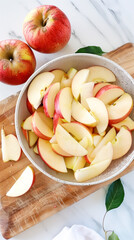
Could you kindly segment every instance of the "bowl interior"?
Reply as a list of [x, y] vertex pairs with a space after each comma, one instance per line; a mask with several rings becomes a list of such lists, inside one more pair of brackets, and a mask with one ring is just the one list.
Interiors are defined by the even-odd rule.
[[[51, 61], [44, 65], [33, 74], [25, 84], [19, 96], [16, 107], [15, 116], [15, 121], [16, 133], [21, 146], [23, 151], [29, 160], [43, 173], [49, 177], [53, 179], [67, 184], [84, 185], [90, 185], [95, 184], [106, 181], [115, 176], [124, 170], [130, 163], [133, 159], [134, 155], [134, 143], [128, 153], [123, 157], [119, 159], [112, 162], [108, 168], [99, 176], [92, 179], [86, 182], [80, 183], [76, 182], [76, 181], [71, 170], [66, 174], [59, 173], [49, 168], [42, 160], [39, 156], [34, 153], [32, 149], [30, 149], [24, 136], [21, 129], [21, 124], [24, 119], [30, 115], [28, 111], [26, 106], [27, 90], [28, 86], [34, 77], [38, 74], [42, 72], [47, 71], [54, 69], [62, 69], [66, 72], [71, 66], [79, 70], [94, 65], [98, 65], [106, 67], [112, 71], [116, 75], [117, 79], [116, 84], [122, 87], [126, 92], [130, 93], [134, 100], [134, 85], [133, 80], [129, 74], [123, 69], [115, 63], [108, 59], [99, 56], [87, 54], [73, 54], [71, 55], [67, 55], [56, 59]], [[134, 117], [134, 112], [133, 110], [131, 116]], [[133, 139], [134, 141], [134, 134], [132, 134]]]

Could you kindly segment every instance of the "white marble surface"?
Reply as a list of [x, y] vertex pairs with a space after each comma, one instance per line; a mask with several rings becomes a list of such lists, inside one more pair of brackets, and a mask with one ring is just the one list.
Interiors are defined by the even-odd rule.
[[[37, 68], [49, 60], [67, 53], [73, 53], [82, 46], [93, 45], [97, 45], [102, 47], [104, 51], [110, 51], [127, 42], [134, 42], [134, 13], [133, 15], [134, 4], [134, 0], [82, 0], [84, 1], [72, 0], [61, 1], [55, 0], [0, 0], [0, 40], [11, 38], [17, 38], [23, 40], [22, 25], [25, 15], [33, 8], [42, 4], [52, 4], [57, 6], [64, 11], [70, 20], [72, 28], [72, 35], [68, 44], [64, 49], [57, 53], [48, 55], [35, 52], [35, 54], [37, 61]], [[105, 199], [106, 187], [65, 209], [37, 225], [13, 238], [15, 240], [19, 240], [23, 239], [32, 240], [42, 239], [51, 240], [65, 225], [70, 226], [73, 224], [83, 224], [97, 231], [100, 235], [104, 236], [101, 225], [103, 216], [105, 211]], [[125, 200], [119, 209], [110, 211], [106, 219], [106, 227], [115, 230], [121, 240], [127, 240], [125, 239], [133, 240], [134, 230], [133, 231], [134, 221], [134, 173], [133, 172], [122, 178], [125, 190]], [[22, 88], [22, 86], [10, 86], [0, 83], [0, 100], [5, 98], [14, 93]], [[0, 234], [0, 240], [4, 239]]]

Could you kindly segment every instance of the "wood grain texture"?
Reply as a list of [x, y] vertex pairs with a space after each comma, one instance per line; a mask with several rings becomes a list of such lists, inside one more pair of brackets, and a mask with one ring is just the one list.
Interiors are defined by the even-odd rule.
[[[117, 176], [113, 179], [101, 184], [92, 186], [87, 186], [81, 187], [62, 184], [54, 181], [45, 176], [36, 169], [23, 154], [18, 162], [11, 161], [3, 164], [1, 153], [1, 147], [0, 149], [0, 229], [2, 234], [4, 238], [8, 239], [27, 229], [68, 206], [76, 202], [99, 189], [104, 186], [108, 185], [115, 180], [126, 174], [134, 169], [134, 160], [124, 172]], [[27, 165], [31, 165], [35, 171], [35, 182], [33, 186], [28, 193], [20, 197], [16, 198], [10, 198], [6, 196], [6, 192], [7, 192], [24, 169]], [[125, 69], [134, 77], [134, 44], [128, 43], [117, 49], [105, 55], [105, 57], [109, 58], [121, 65]], [[13, 133], [15, 134], [14, 119], [15, 106], [17, 99], [18, 95], [14, 95], [0, 102], [0, 130], [4, 123], [4, 127], [6, 134]]]

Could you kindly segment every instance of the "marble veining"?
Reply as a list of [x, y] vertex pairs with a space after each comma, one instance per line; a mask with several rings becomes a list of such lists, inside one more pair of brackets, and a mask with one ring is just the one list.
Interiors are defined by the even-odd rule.
[[[42, 54], [34, 51], [37, 61], [37, 69], [42, 65], [50, 60], [65, 54], [73, 53], [81, 47], [92, 45], [101, 46], [104, 51], [107, 52], [112, 50], [127, 42], [134, 42], [134, 13], [133, 15], [134, 4], [134, 0], [82, 0], [84, 1], [72, 0], [61, 1], [55, 0], [12, 0], [14, 1], [5, 0], [0, 2], [0, 40], [11, 38], [16, 38], [24, 41], [24, 38], [22, 28], [23, 21], [27, 13], [32, 9], [42, 4], [49, 4], [58, 6], [62, 10], [63, 10], [70, 20], [72, 28], [72, 36], [67, 46], [59, 52], [54, 54]], [[37, 225], [13, 238], [13, 240], [25, 240], [23, 239], [31, 240], [44, 239], [51, 240], [65, 225], [70, 226], [74, 224], [83, 224], [88, 227], [92, 228], [97, 231], [100, 235], [104, 237], [104, 234], [101, 226], [104, 213], [105, 213], [105, 198], [107, 187], [101, 189], [89, 196], [67, 208], [61, 211]], [[134, 232], [133, 228], [134, 218], [134, 172], [131, 172], [122, 178], [125, 191], [125, 198], [123, 203], [119, 208], [109, 212], [106, 218], [105, 225], [106, 229], [113, 229], [118, 235], [121, 240], [127, 240], [125, 239], [134, 240], [133, 236]], [[0, 83], [0, 100], [14, 94], [22, 88], [22, 86], [10, 86]], [[0, 240], [4, 239], [0, 234]]]

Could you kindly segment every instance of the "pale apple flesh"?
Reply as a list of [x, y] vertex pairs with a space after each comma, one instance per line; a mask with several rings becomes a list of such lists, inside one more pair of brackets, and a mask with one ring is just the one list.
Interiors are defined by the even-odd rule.
[[2, 156], [3, 162], [7, 162], [11, 160], [16, 161], [18, 161], [20, 159], [22, 151], [21, 150], [19, 143], [17, 139], [13, 134], [5, 135], [4, 129], [1, 129], [1, 136], [2, 152]]
[[21, 127], [26, 130], [32, 130], [32, 115], [28, 117], [22, 122]]
[[88, 79], [88, 81], [91, 81], [96, 83], [101, 82], [115, 82], [116, 80], [116, 78], [112, 71], [111, 71], [108, 69], [104, 67], [100, 66], [91, 66], [93, 67], [89, 67], [90, 73]]
[[99, 90], [103, 87], [107, 85], [110, 85], [110, 83], [109, 83], [99, 82], [101, 83], [97, 83], [94, 85], [93, 94], [94, 98], [95, 97]]
[[54, 78], [53, 83], [61, 82], [61, 81], [64, 75], [65, 77], [66, 73], [62, 70], [60, 69], [56, 69], [51, 71], [54, 75]]
[[59, 143], [52, 143], [51, 146], [52, 146], [52, 150], [56, 153], [64, 157], [68, 157], [72, 155], [68, 153], [63, 150], [58, 144]]
[[132, 137], [131, 132], [126, 128], [128, 127], [121, 127], [120, 131], [118, 132], [116, 136], [113, 140], [112, 142], [113, 148], [113, 160], [117, 159], [123, 156], [128, 152], [131, 147], [132, 143]]
[[82, 86], [80, 97], [81, 97], [81, 103], [88, 111], [89, 109], [89, 107], [86, 100], [88, 98], [93, 97], [93, 93], [94, 83], [92, 82], [88, 82], [90, 83], [84, 83]]
[[117, 129], [119, 131], [122, 126], [126, 126], [130, 131], [133, 131], [134, 129], [134, 121], [129, 117], [127, 117], [127, 118], [120, 122], [115, 124], [111, 124], [112, 127], [116, 127], [114, 128]]
[[112, 103], [114, 101], [120, 97], [120, 96], [124, 94], [124, 90], [118, 86], [116, 85], [108, 85], [103, 87], [98, 91], [98, 92], [95, 97], [101, 99], [99, 100], [103, 101], [105, 105], [108, 104]]
[[66, 152], [73, 156], [83, 156], [87, 154], [87, 150], [78, 143], [64, 128], [58, 124], [58, 127], [57, 125], [55, 136], [56, 134], [56, 139], [60, 147]]
[[98, 122], [96, 126], [97, 129], [99, 134], [103, 133], [107, 128], [109, 120], [107, 109], [104, 103], [100, 100], [94, 97], [91, 97], [86, 100], [88, 105], [90, 109], [94, 114], [98, 120]]
[[36, 144], [33, 149], [34, 152], [38, 155], [39, 155], [37, 144]]
[[38, 145], [38, 150], [39, 154], [44, 162], [51, 168], [59, 172], [63, 172], [66, 173], [67, 171], [65, 164], [64, 158], [61, 156], [57, 154], [53, 151], [50, 143], [49, 142], [49, 141], [39, 138], [38, 140], [37, 147]]
[[37, 141], [38, 140], [38, 136], [32, 131], [28, 131], [28, 141], [29, 147], [33, 147]]
[[60, 89], [60, 83], [58, 82], [53, 84], [48, 88], [48, 89], [44, 96], [43, 101], [43, 103], [44, 111], [47, 117], [53, 118], [54, 112], [54, 104], [55, 98]]
[[95, 164], [99, 162], [106, 161], [107, 159], [111, 159], [112, 162], [113, 156], [113, 146], [111, 142], [109, 142], [100, 149], [91, 163], [91, 165]]
[[72, 116], [75, 120], [88, 126], [92, 126], [93, 127], [97, 125], [97, 121], [93, 115], [93, 113], [92, 112], [88, 112], [86, 108], [85, 108], [77, 101], [73, 100], [72, 105]]
[[54, 134], [56, 132], [56, 128], [58, 124], [62, 124], [63, 123], [61, 118], [55, 111], [53, 119], [53, 128]]
[[69, 169], [73, 169], [71, 170], [75, 171], [84, 167], [86, 163], [86, 161], [84, 157], [72, 156], [74, 157], [65, 157], [65, 161], [66, 167]]
[[35, 176], [34, 170], [29, 166], [27, 166], [20, 176], [16, 181], [9, 191], [7, 192], [6, 196], [11, 197], [17, 197], [21, 196], [27, 192], [29, 191], [32, 186], [34, 182]]
[[131, 112], [133, 108], [133, 100], [131, 96], [127, 93], [124, 93], [123, 95], [112, 104], [111, 105], [107, 105], [107, 107], [109, 118], [109, 124], [112, 124], [117, 123], [123, 120], [127, 117], [128, 117]]

